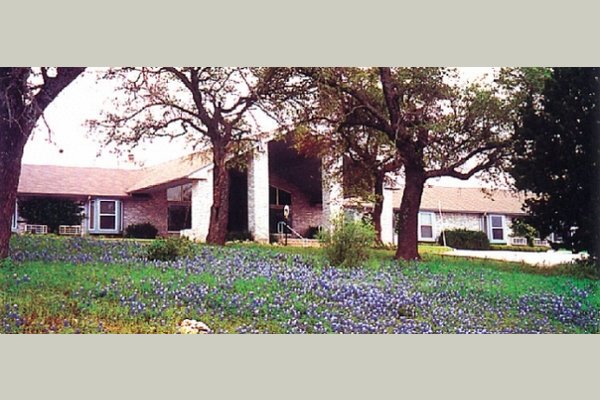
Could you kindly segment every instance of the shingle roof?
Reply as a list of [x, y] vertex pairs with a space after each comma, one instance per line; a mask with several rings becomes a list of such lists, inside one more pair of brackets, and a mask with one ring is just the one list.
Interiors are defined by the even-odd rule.
[[143, 190], [169, 182], [175, 181], [186, 178], [191, 174], [212, 162], [212, 153], [209, 151], [202, 151], [185, 156], [175, 160], [170, 161], [154, 166], [145, 168], [141, 170], [141, 177], [127, 189], [130, 193]]
[[18, 189], [19, 194], [48, 194], [63, 195], [128, 196], [127, 190], [134, 182], [140, 178], [141, 170], [111, 169], [101, 168], [71, 167], [48, 165], [31, 165], [23, 164]]
[[141, 191], [166, 183], [183, 179], [204, 166], [208, 165], [211, 159], [209, 152], [200, 152], [158, 165], [141, 169], [117, 169], [57, 166], [49, 165], [23, 165], [18, 188], [18, 194], [41, 194], [87, 196], [128, 196], [131, 192]]
[[[451, 212], [476, 213], [489, 213], [518, 214], [523, 215], [526, 213], [522, 209], [525, 198], [523, 194], [516, 194], [510, 191], [497, 189], [493, 190], [487, 189], [487, 193], [478, 188], [440, 187], [442, 186], [426, 186], [423, 193], [420, 210], [437, 210], [441, 206], [442, 211]], [[393, 205], [395, 209], [400, 207], [402, 191], [393, 191]]]

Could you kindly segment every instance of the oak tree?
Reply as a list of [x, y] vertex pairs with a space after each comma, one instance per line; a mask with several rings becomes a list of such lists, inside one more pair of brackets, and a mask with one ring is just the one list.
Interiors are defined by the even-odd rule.
[[210, 213], [209, 229], [206, 242], [216, 244], [224, 244], [226, 240], [229, 208], [230, 166], [248, 149], [247, 144], [252, 142], [256, 133], [256, 112], [260, 109], [268, 116], [273, 110], [273, 104], [286, 99], [289, 87], [285, 69], [272, 68], [165, 67], [161, 68], [122, 68], [110, 70], [106, 77], [121, 81], [115, 101], [115, 111], [104, 112], [103, 117], [90, 123], [93, 129], [107, 133], [108, 141], [119, 146], [135, 146], [141, 139], [165, 136], [171, 138], [184, 137], [196, 147], [211, 149], [213, 166], [213, 200]]
[[355, 129], [380, 132], [386, 137], [403, 169], [405, 180], [398, 221], [398, 244], [396, 258], [407, 259], [419, 259], [417, 244], [417, 230], [418, 212], [425, 182], [431, 178], [447, 176], [465, 180], [482, 171], [497, 172], [502, 169], [514, 124], [514, 102], [510, 91], [501, 85], [487, 84], [477, 82], [467, 85], [460, 84], [456, 71], [449, 68], [299, 68], [297, 73], [311, 78], [326, 95], [319, 98], [318, 109], [330, 115], [321, 122], [333, 126], [336, 133], [349, 136], [357, 134]]
[[0, 259], [8, 257], [11, 229], [11, 222], [14, 210], [21, 168], [21, 162], [25, 145], [38, 121], [48, 106], [61, 92], [65, 88], [83, 72], [84, 68], [69, 67], [53, 68], [37, 68], [15, 67], [13, 68], [0, 68]]

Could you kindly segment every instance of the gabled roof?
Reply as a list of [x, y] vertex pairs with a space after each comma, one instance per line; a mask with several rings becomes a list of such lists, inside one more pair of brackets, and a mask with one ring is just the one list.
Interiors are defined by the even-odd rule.
[[142, 170], [111, 169], [101, 168], [71, 167], [48, 165], [30, 165], [24, 164], [21, 169], [21, 173], [18, 188], [18, 194], [42, 194], [46, 195], [103, 196], [120, 197], [128, 195], [127, 190], [141, 175]]
[[207, 165], [211, 162], [210, 152], [205, 151], [193, 154], [174, 160], [154, 166], [141, 169], [118, 169], [58, 166], [48, 165], [23, 165], [18, 188], [18, 194], [87, 196], [125, 197], [134, 192], [139, 192], [172, 182], [176, 183], [188, 178], [191, 174]]
[[[508, 190], [492, 189], [486, 189], [486, 192], [479, 188], [442, 187], [440, 186], [425, 186], [422, 198], [420, 209], [436, 211], [441, 207], [441, 210], [446, 212], [469, 213], [494, 213], [518, 215], [526, 215], [522, 208], [524, 204], [525, 198], [521, 193], [517, 194]], [[393, 191], [393, 204], [394, 208], [399, 208], [401, 201], [402, 191]]]
[[171, 182], [175, 182], [187, 178], [192, 174], [202, 168], [208, 165], [212, 162], [212, 151], [203, 151], [195, 153], [170, 161], [154, 166], [145, 168], [141, 170], [141, 177], [134, 183], [128, 187], [128, 192], [137, 192]]

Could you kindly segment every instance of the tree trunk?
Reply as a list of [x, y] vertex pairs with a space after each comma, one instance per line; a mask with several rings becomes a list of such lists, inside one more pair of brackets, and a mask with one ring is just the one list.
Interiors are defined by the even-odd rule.
[[213, 204], [211, 208], [209, 229], [206, 242], [211, 244], [224, 245], [226, 240], [229, 214], [229, 195], [230, 183], [229, 172], [226, 166], [225, 147], [222, 143], [217, 141], [213, 143], [213, 162], [214, 166], [213, 173]]
[[374, 207], [372, 213], [372, 218], [376, 234], [376, 243], [381, 246], [382, 242], [381, 221], [381, 217], [383, 206], [383, 193], [384, 173], [377, 173], [375, 179], [375, 194]]
[[425, 174], [422, 167], [414, 166], [410, 167], [406, 166], [405, 171], [406, 177], [404, 190], [399, 213], [398, 226], [398, 246], [395, 259], [414, 260], [419, 259], [418, 248], [418, 237], [417, 233], [418, 225], [418, 216], [425, 179]]
[[31, 68], [0, 68], [0, 259], [8, 257], [11, 226], [21, 169], [21, 162], [25, 145], [39, 117], [47, 107], [63, 89], [81, 74], [85, 68], [65, 68], [59, 67], [56, 71], [56, 76], [52, 78], [43, 72], [44, 82], [38, 93], [33, 96], [27, 82], [31, 72]]
[[9, 243], [11, 235], [11, 226], [21, 169], [21, 161], [27, 137], [22, 134], [18, 128], [9, 129], [6, 125], [0, 123], [0, 259], [8, 257], [9, 249]]

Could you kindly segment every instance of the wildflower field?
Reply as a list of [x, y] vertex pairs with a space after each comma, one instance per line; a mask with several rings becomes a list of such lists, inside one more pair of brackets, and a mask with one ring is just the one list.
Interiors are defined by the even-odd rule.
[[343, 269], [328, 266], [316, 249], [284, 249], [266, 246], [195, 246], [193, 256], [171, 262], [147, 261], [144, 256], [147, 243], [123, 240], [113, 241], [45, 236], [14, 237], [11, 246], [11, 260], [0, 265], [0, 333], [174, 333], [182, 320], [188, 318], [203, 321], [216, 333], [598, 333], [600, 325], [600, 297], [597, 280], [573, 276], [569, 270], [541, 273], [510, 264], [481, 260], [477, 261], [444, 257], [428, 252], [421, 263], [398, 263], [391, 259], [392, 252], [379, 251], [363, 268]]

